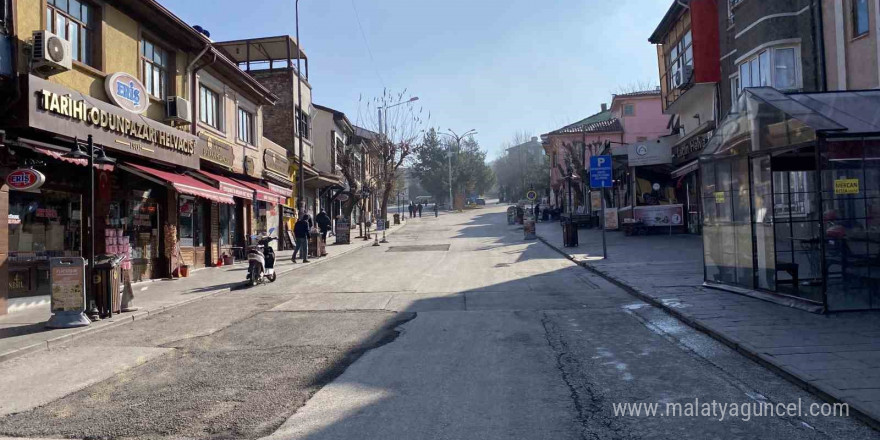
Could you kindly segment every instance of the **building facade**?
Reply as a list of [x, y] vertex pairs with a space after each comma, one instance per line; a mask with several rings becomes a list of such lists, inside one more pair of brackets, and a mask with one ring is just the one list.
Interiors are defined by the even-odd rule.
[[[260, 158], [283, 150], [262, 138], [262, 112], [278, 98], [213, 46], [206, 32], [191, 27], [156, 2], [23, 0], [15, 2], [15, 21], [3, 21], [12, 44], [7, 46], [14, 62], [4, 84], [5, 109], [0, 120], [0, 167], [5, 183], [0, 194], [0, 269], [0, 313], [49, 300], [49, 259], [61, 257], [87, 257], [91, 253], [124, 255], [123, 267], [134, 281], [186, 274], [190, 269], [215, 266], [226, 257], [242, 256], [250, 233], [266, 232], [272, 221], [261, 219], [260, 200], [279, 202], [282, 185], [293, 186], [285, 178], [274, 191], [264, 177], [268, 168]], [[46, 180], [38, 190], [24, 190], [5, 176], [21, 171], [42, 173]], [[94, 200], [90, 195], [87, 142], [91, 139], [100, 159], [114, 159], [96, 169]], [[105, 313], [114, 307], [87, 285], [88, 299]]]
[[827, 90], [834, 91], [871, 89], [880, 88], [880, 42], [878, 42], [878, 26], [880, 26], [880, 6], [877, 2], [866, 0], [822, 0], [822, 22], [824, 41]]

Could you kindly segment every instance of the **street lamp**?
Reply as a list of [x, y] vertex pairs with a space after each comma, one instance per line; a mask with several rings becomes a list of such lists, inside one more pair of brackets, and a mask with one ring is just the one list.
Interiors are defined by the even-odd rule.
[[[387, 110], [394, 107], [405, 104], [411, 103], [419, 100], [419, 97], [413, 97], [407, 100], [399, 102], [395, 104], [382, 106], [378, 107], [379, 127], [382, 132], [387, 139], [389, 138], [388, 131], [388, 123]], [[384, 113], [384, 119], [382, 118]], [[383, 124], [383, 119], [384, 121], [384, 127]]]
[[[299, 125], [301, 120], [296, 119], [299, 145], [298, 170], [298, 198], [297, 202], [298, 214], [301, 219], [305, 210], [305, 190], [304, 167], [303, 127]], [[295, 28], [297, 51], [297, 86], [298, 96], [297, 105], [299, 112], [299, 118], [306, 118], [302, 104], [302, 71], [301, 66], [302, 50], [300, 41], [298, 8], [299, 0], [295, 0]]]
[[[456, 142], [457, 147], [460, 151], [461, 145], [461, 140], [466, 137], [471, 136], [478, 134], [476, 130], [472, 129], [459, 136], [451, 129], [446, 129], [452, 134], [444, 133], [438, 133], [438, 134], [452, 137]], [[449, 200], [450, 206], [449, 210], [452, 211], [453, 209], [453, 199], [452, 166], [451, 159], [452, 155], [451, 146], [447, 154], [448, 160], [449, 184]]]
[[[116, 163], [116, 160], [108, 157], [103, 147], [96, 148], [94, 144], [92, 135], [89, 135], [85, 144], [87, 150], [83, 151], [79, 140], [75, 139], [74, 144], [70, 152], [64, 154], [64, 157], [75, 159], [85, 159], [88, 161], [89, 175], [89, 207], [88, 224], [89, 246], [89, 259], [87, 267], [87, 279], [88, 291], [92, 292], [92, 297], [95, 298], [97, 293], [93, 291], [93, 274], [95, 262], [95, 176], [94, 169], [95, 165], [112, 165]], [[111, 318], [113, 313], [112, 300], [109, 296], [107, 299], [107, 316]]]

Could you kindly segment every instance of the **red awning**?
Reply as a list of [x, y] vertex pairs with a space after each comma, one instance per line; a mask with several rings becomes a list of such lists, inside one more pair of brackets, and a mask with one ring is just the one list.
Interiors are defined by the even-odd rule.
[[292, 188], [289, 188], [269, 182], [267, 182], [268, 188], [274, 193], [286, 199], [292, 197]]
[[254, 191], [248, 187], [236, 181], [231, 178], [205, 171], [198, 171], [199, 173], [204, 175], [209, 178], [217, 181], [220, 190], [225, 192], [233, 196], [249, 200], [253, 199]]
[[132, 164], [121, 164], [120, 167], [128, 171], [148, 179], [161, 181], [169, 184], [180, 193], [198, 197], [224, 204], [233, 204], [235, 203], [231, 195], [221, 191], [197, 180], [191, 176], [176, 174], [171, 172], [163, 171], [140, 165]]
[[234, 180], [239, 183], [246, 186], [254, 191], [256, 195], [256, 199], [259, 200], [275, 204], [284, 204], [286, 200], [284, 197], [277, 194], [268, 188], [259, 184], [233, 179]]

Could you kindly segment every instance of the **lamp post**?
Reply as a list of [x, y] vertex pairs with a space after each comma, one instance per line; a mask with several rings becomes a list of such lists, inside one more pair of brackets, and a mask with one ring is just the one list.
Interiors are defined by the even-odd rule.
[[[460, 150], [461, 146], [461, 139], [478, 134], [476, 130], [474, 129], [469, 130], [461, 135], [456, 134], [452, 129], [446, 129], [452, 134], [446, 133], [437, 133], [441, 135], [449, 136], [455, 140], [457, 148]], [[453, 198], [452, 166], [451, 160], [452, 156], [451, 145], [447, 154], [448, 162], [449, 186], [449, 200], [450, 206], [449, 210], [452, 211], [454, 199]]]
[[[387, 140], [390, 138], [388, 131], [388, 123], [387, 110], [401, 105], [411, 103], [419, 100], [419, 97], [413, 97], [407, 100], [399, 102], [395, 104], [381, 106], [376, 109], [378, 110], [379, 126], [380, 130]], [[384, 119], [382, 118], [384, 113]]]
[[304, 119], [305, 115], [302, 103], [302, 75], [301, 64], [302, 52], [299, 31], [299, 25], [298, 8], [299, 0], [295, 0], [295, 28], [297, 51], [297, 86], [298, 96], [297, 105], [299, 112], [299, 118], [296, 118], [299, 145], [298, 164], [298, 196], [297, 205], [299, 218], [303, 216], [305, 209], [305, 190], [304, 167], [303, 154], [304, 156], [303, 137], [303, 128], [300, 124], [300, 119]]
[[[93, 291], [94, 281], [95, 249], [95, 173], [94, 171], [95, 165], [111, 165], [116, 163], [116, 160], [108, 157], [103, 147], [96, 148], [94, 144], [92, 135], [88, 135], [86, 144], [87, 152], [82, 151], [79, 139], [75, 139], [73, 149], [63, 156], [74, 159], [87, 159], [89, 171], [89, 211], [87, 220], [88, 224], [89, 246], [89, 258], [86, 271], [87, 277], [87, 291], [92, 292], [94, 298], [97, 293]], [[112, 299], [108, 295], [107, 302], [107, 317], [112, 317], [113, 312]]]

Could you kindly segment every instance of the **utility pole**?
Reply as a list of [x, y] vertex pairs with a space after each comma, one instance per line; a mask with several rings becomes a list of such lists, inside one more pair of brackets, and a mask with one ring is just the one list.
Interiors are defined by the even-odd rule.
[[[447, 156], [448, 160], [449, 184], [449, 200], [450, 206], [449, 210], [453, 211], [454, 198], [453, 193], [452, 170], [452, 165], [451, 161], [452, 153], [451, 149], [452, 145], [449, 145]], [[460, 150], [461, 146], [461, 140], [466, 137], [476, 135], [478, 131], [472, 129], [459, 136], [451, 129], [446, 129], [452, 134], [444, 133], [437, 133], [441, 135], [449, 136], [455, 140], [457, 148]]]

